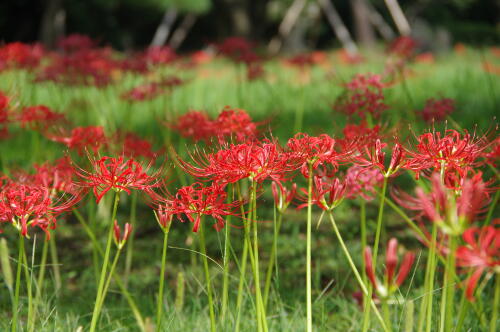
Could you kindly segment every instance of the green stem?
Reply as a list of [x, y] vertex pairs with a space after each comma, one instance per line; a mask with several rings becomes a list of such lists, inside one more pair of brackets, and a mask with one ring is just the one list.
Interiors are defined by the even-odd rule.
[[21, 283], [21, 271], [23, 262], [24, 244], [24, 238], [19, 231], [19, 242], [18, 251], [19, 249], [17, 265], [16, 280], [15, 292], [13, 304], [13, 314], [11, 330], [12, 332], [16, 332], [17, 330], [18, 318], [18, 314], [20, 310], [19, 305], [20, 281]]
[[32, 324], [33, 324], [33, 311], [32, 290], [32, 282], [31, 273], [28, 264], [28, 260], [25, 251], [23, 253], [23, 268], [26, 281], [26, 284], [28, 296], [28, 313], [27, 318], [28, 326], [28, 330], [30, 329]]
[[376, 270], [377, 260], [380, 238], [380, 236], [382, 228], [382, 224], [384, 207], [386, 198], [386, 191], [387, 187], [388, 177], [384, 177], [383, 185], [382, 190], [380, 201], [380, 203], [377, 220], [377, 226], [376, 230], [374, 246], [373, 259], [373, 268], [375, 272]]
[[497, 324], [498, 316], [500, 309], [500, 273], [496, 273], [495, 278], [495, 290], [493, 304], [493, 312], [492, 317], [490, 323], [490, 332], [496, 332], [497, 330], [496, 328]]
[[[128, 283], [132, 265], [133, 258], [133, 254], [134, 236], [132, 236], [127, 240], [127, 244], [125, 262], [124, 281], [125, 287], [128, 287]], [[137, 200], [137, 192], [133, 191], [131, 199], [130, 222], [132, 229], [136, 230], [136, 222]]]
[[307, 219], [306, 252], [306, 294], [307, 316], [307, 332], [312, 332], [312, 306], [311, 271], [311, 262], [312, 222], [312, 203], [313, 171], [313, 163], [311, 162], [309, 163], [308, 184], [308, 192], [307, 215]]
[[452, 329], [453, 317], [454, 297], [454, 293], [455, 288], [454, 284], [455, 270], [455, 254], [456, 240], [454, 235], [449, 235], [449, 244], [448, 242], [449, 251], [446, 262], [443, 286], [441, 308], [441, 320], [440, 331], [450, 332]]
[[389, 331], [393, 330], [391, 328], [392, 324], [391, 323], [390, 312], [387, 300], [383, 300], [382, 303], [382, 305], [383, 317], [388, 330]]
[[[346, 258], [362, 290], [363, 294], [368, 295], [368, 290], [359, 273], [346, 246], [335, 222], [332, 211], [328, 211], [328, 214], [333, 227], [334, 231], [343, 251]], [[379, 311], [374, 302], [370, 298], [371, 306], [384, 331], [389, 332], [388, 328], [385, 323]]]
[[200, 247], [203, 257], [203, 261], [207, 291], [209, 305], [210, 319], [210, 328], [211, 332], [216, 332], [216, 325], [214, 307], [213, 303], [212, 294], [211, 281], [206, 249], [203, 220], [202, 222], [201, 220], [199, 230], [199, 237]]
[[[221, 316], [220, 318], [223, 323], [226, 319], [226, 314], [228, 305], [229, 291], [229, 261], [230, 255], [229, 251], [230, 245], [231, 216], [232, 215], [226, 216], [225, 227], [224, 254], [223, 259], [224, 270], [223, 271], [223, 282], [222, 301]], [[232, 199], [232, 195], [228, 195], [227, 199], [229, 203]], [[234, 186], [233, 189], [234, 192]]]
[[101, 272], [100, 277], [96, 298], [91, 321], [90, 332], [94, 332], [96, 329], [99, 316], [101, 308], [101, 300], [103, 293], [106, 276], [107, 269], [109, 262], [109, 258], [111, 249], [111, 245], [113, 241], [113, 228], [117, 210], [119, 199], [119, 192], [116, 192], [113, 207], [112, 216], [108, 233], [107, 243], [104, 255], [103, 264]]
[[[240, 323], [241, 317], [241, 309], [243, 298], [244, 285], [246, 284], [246, 268], [248, 257], [249, 248], [248, 233], [248, 218], [245, 218], [245, 213], [243, 205], [241, 205], [241, 215], [243, 220], [244, 230], [244, 240], [242, 254], [241, 258], [240, 275], [238, 289], [236, 308], [237, 312], [237, 316], [235, 326], [235, 331], [239, 332]], [[239, 201], [242, 202], [243, 200], [241, 192], [241, 187], [238, 181], [236, 184], [236, 189]]]
[[116, 252], [106, 281], [103, 290], [102, 296], [100, 302], [100, 307], [102, 307], [104, 303], [109, 287], [110, 284], [112, 279], [121, 253], [121, 249], [119, 247], [117, 251], [118, 252]]
[[[366, 221], [366, 202], [361, 198], [360, 205], [360, 211], [361, 239], [362, 253], [363, 255], [367, 246]], [[369, 286], [368, 295], [363, 293], [363, 306], [364, 304], [363, 316], [362, 331], [364, 332], [368, 331], [369, 326], [370, 322], [370, 300], [373, 290], [371, 286]], [[362, 278], [364, 283], [367, 283], [366, 269], [366, 265], [364, 260], [362, 260]]]
[[[468, 303], [469, 303], [466, 299], [466, 295], [465, 288], [462, 293], [459, 310], [458, 315], [458, 320], [457, 324], [455, 328], [455, 331], [462, 331], [462, 327], [466, 316], [466, 314], [468, 307]], [[470, 274], [469, 272], [469, 276], [470, 278]]]
[[432, 327], [433, 302], [434, 292], [434, 284], [436, 264], [436, 258], [437, 252], [436, 248], [437, 242], [437, 225], [433, 222], [431, 246], [429, 253], [429, 259], [428, 263], [429, 273], [427, 288], [425, 288], [426, 304], [426, 331], [430, 332]]
[[57, 250], [55, 233], [54, 232], [51, 236], [49, 241], [50, 251], [51, 260], [54, 274], [54, 279], [55, 283], [56, 293], [57, 294], [61, 287], [62, 283], [61, 275], [60, 270], [60, 265], [59, 263]]
[[164, 282], [165, 276], [166, 262], [168, 242], [169, 229], [171, 223], [168, 223], [167, 227], [164, 230], [163, 228], [164, 234], [162, 253], [161, 270], [160, 275], [158, 295], [157, 301], [157, 305], [156, 330], [157, 332], [161, 331], [162, 317], [163, 303], [164, 295], [163, 297], [164, 291]]
[[490, 224], [492, 217], [500, 196], [500, 190], [497, 190], [493, 199], [490, 205], [487, 215], [483, 224], [483, 227], [490, 225]]
[[[34, 306], [33, 321], [35, 323], [38, 310], [39, 302], [43, 292], [44, 277], [45, 275], [47, 255], [48, 252], [49, 242], [48, 240], [45, 240], [42, 249], [42, 255], [40, 265], [39, 275], [38, 276], [36, 286], [37, 284], [37, 289], [34, 301]], [[34, 330], [34, 324], [32, 324], [30, 329], [27, 329], [31, 332], [35, 331]]]
[[[145, 331], [145, 327], [144, 320], [135, 302], [130, 294], [125, 287], [123, 282], [119, 276], [120, 275], [114, 275], [115, 280], [120, 289], [120, 290], [125, 297], [133, 313], [137, 323], [141, 331]], [[77, 209], [73, 208], [73, 212], [89, 237], [98, 256], [102, 258], [105, 255], [100, 245], [97, 240], [95, 235]]]
[[277, 241], [281, 226], [282, 222], [282, 218], [283, 214], [279, 212], [277, 223], [275, 220], [275, 229], [272, 247], [270, 255], [269, 260], [268, 268], [266, 273], [266, 277], [263, 302], [264, 302], [264, 308], [267, 310], [268, 299], [273, 271], [275, 266], [277, 249]]

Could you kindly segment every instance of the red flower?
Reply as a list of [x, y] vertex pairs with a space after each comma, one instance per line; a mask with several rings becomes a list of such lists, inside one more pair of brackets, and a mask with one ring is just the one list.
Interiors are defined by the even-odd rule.
[[443, 171], [445, 176], [446, 184], [450, 187], [459, 180], [465, 178], [469, 172], [475, 167], [480, 165], [478, 159], [487, 145], [484, 138], [477, 139], [466, 132], [462, 135], [458, 131], [452, 130], [447, 130], [442, 138], [441, 132], [426, 133], [419, 136], [415, 151], [408, 151], [412, 159], [407, 167], [415, 171], [417, 179], [421, 171], [433, 168], [438, 172]]
[[321, 165], [330, 164], [336, 167], [340, 161], [347, 157], [348, 152], [338, 153], [335, 149], [336, 140], [326, 134], [315, 137], [303, 133], [299, 133], [287, 141], [287, 147], [290, 152], [290, 159], [301, 165], [301, 172], [305, 177], [309, 177], [308, 165], [311, 164], [314, 170]]
[[[313, 205], [316, 205], [323, 210], [327, 211], [335, 208], [342, 202], [345, 197], [346, 187], [346, 183], [341, 181], [339, 178], [330, 178], [318, 176], [314, 176], [313, 183], [313, 187], [311, 200]], [[308, 206], [308, 192], [306, 188], [301, 188], [301, 192], [303, 195], [298, 196], [299, 200], [306, 202], [296, 207], [300, 209]]]
[[52, 111], [50, 108], [44, 105], [37, 105], [23, 108], [20, 115], [18, 119], [21, 123], [21, 127], [28, 127], [32, 129], [46, 129], [51, 126], [55, 125], [59, 122], [65, 120], [65, 116], [63, 114]]
[[54, 141], [62, 143], [66, 145], [70, 149], [76, 150], [82, 156], [85, 150], [90, 149], [95, 153], [99, 151], [101, 147], [105, 145], [107, 141], [107, 139], [104, 133], [104, 129], [100, 126], [89, 126], [87, 127], [77, 127], [72, 129], [71, 133], [67, 134], [56, 135], [52, 134], [47, 134], [48, 138]]
[[249, 81], [253, 81], [262, 78], [264, 78], [265, 74], [264, 67], [259, 63], [252, 63], [247, 66], [247, 78]]
[[396, 55], [402, 58], [410, 58], [414, 53], [418, 45], [417, 41], [410, 37], [406, 36], [401, 36], [392, 41], [388, 48], [388, 52], [392, 54]]
[[113, 231], [114, 239], [115, 243], [119, 250], [122, 249], [129, 237], [132, 231], [132, 227], [133, 226], [128, 223], [125, 224], [124, 229], [123, 238], [121, 235], [121, 231], [119, 226], [116, 219], [114, 222]]
[[143, 157], [149, 160], [154, 160], [158, 155], [158, 153], [152, 150], [152, 145], [149, 141], [142, 139], [134, 133], [126, 133], [126, 134], [123, 140], [122, 151], [121, 151], [126, 157], [135, 158]]
[[293, 183], [290, 190], [285, 187], [281, 183], [273, 181], [271, 185], [273, 198], [277, 209], [282, 213], [284, 212], [295, 196], [296, 194], [297, 184]]
[[363, 121], [360, 125], [352, 124], [348, 124], [347, 123], [343, 130], [344, 139], [338, 139], [337, 141], [343, 150], [347, 150], [348, 151], [357, 146], [370, 145], [374, 144], [377, 139], [381, 139], [380, 132], [380, 127], [381, 126], [377, 125], [372, 128], [367, 127], [367, 123]]
[[374, 144], [370, 144], [364, 145], [361, 151], [361, 153], [353, 156], [354, 162], [359, 166], [367, 168], [378, 168], [385, 178], [395, 175], [401, 168], [406, 168], [408, 164], [405, 151], [399, 142], [397, 142], [393, 145], [390, 163], [388, 167], [385, 166], [385, 153], [381, 150], [388, 145], [382, 142], [378, 138]]
[[423, 110], [421, 111], [421, 115], [424, 120], [429, 123], [433, 121], [444, 121], [448, 115], [454, 112], [455, 106], [455, 100], [448, 98], [437, 99], [431, 98], [427, 100]]
[[373, 194], [376, 194], [376, 190], [375, 187], [381, 185], [383, 181], [384, 177], [380, 170], [377, 168], [371, 168], [366, 169], [359, 166], [354, 165], [347, 170], [346, 177], [346, 185], [347, 189], [346, 198], [353, 199], [359, 196], [368, 201], [373, 199]]
[[225, 142], [228, 138], [232, 138], [237, 142], [247, 142], [255, 139], [258, 135], [257, 124], [253, 122], [251, 118], [245, 110], [239, 109], [232, 109], [228, 106], [226, 106], [216, 119], [213, 124], [216, 134], [221, 144]]
[[84, 50], [88, 50], [96, 47], [97, 43], [89, 37], [85, 35], [79, 34], [71, 34], [66, 36], [59, 39], [57, 43], [57, 46], [66, 52], [71, 53]]
[[0, 138], [6, 137], [8, 134], [8, 130], [7, 125], [9, 121], [8, 117], [9, 115], [9, 106], [10, 98], [4, 94], [0, 91]]
[[206, 178], [218, 183], [233, 183], [246, 178], [250, 178], [257, 182], [261, 182], [268, 179], [278, 182], [282, 181], [286, 173], [291, 171], [295, 168], [289, 162], [288, 157], [277, 144], [270, 142], [257, 142], [237, 145], [231, 145], [220, 150], [215, 153], [198, 153], [191, 156], [195, 163], [195, 166], [179, 159], [182, 167], [187, 173], [199, 178]]
[[462, 234], [463, 230], [471, 223], [475, 221], [478, 215], [483, 212], [490, 200], [490, 196], [486, 184], [482, 181], [480, 172], [472, 178], [464, 180], [459, 191], [448, 189], [441, 181], [439, 174], [434, 174], [431, 178], [432, 189], [427, 194], [420, 186], [416, 190], [416, 198], [403, 193], [396, 193], [393, 195], [396, 201], [402, 206], [408, 209], [418, 211], [420, 216], [424, 216], [431, 221], [437, 223], [443, 230], [447, 234]]
[[467, 284], [466, 293], [469, 300], [473, 301], [474, 291], [478, 281], [484, 271], [500, 272], [500, 229], [491, 226], [487, 226], [482, 228], [472, 227], [466, 230], [463, 234], [463, 239], [467, 244], [456, 249], [457, 266], [471, 268], [475, 271], [468, 280]]
[[377, 120], [383, 111], [387, 110], [388, 106], [384, 102], [385, 97], [383, 93], [384, 86], [380, 75], [365, 74], [367, 75], [357, 74], [352, 80], [345, 85], [346, 89], [337, 99], [333, 107], [334, 110], [347, 114], [349, 116], [358, 115], [361, 119], [365, 119], [367, 114], [368, 113]]
[[24, 68], [31, 69], [37, 67], [43, 55], [44, 51], [40, 44], [35, 44], [31, 45], [18, 42], [14, 42], [3, 45], [0, 49], [0, 70], [6, 68]]
[[378, 295], [382, 298], [387, 298], [401, 286], [407, 277], [412, 267], [415, 258], [415, 254], [410, 252], [406, 253], [400, 266], [396, 277], [396, 271], [398, 263], [397, 250], [398, 242], [396, 238], [391, 238], [388, 243], [387, 247], [386, 256], [385, 273], [384, 284], [380, 284], [376, 277], [376, 274], [373, 268], [373, 259], [370, 246], [366, 248], [364, 254], [364, 259], [367, 275]]
[[174, 50], [167, 46], [154, 46], [148, 48], [143, 56], [146, 62], [153, 65], [162, 64], [167, 64], [172, 62], [176, 60], [177, 56]]
[[125, 161], [123, 157], [116, 158], [104, 156], [98, 160], [91, 159], [92, 168], [91, 172], [80, 169], [77, 173], [78, 176], [85, 180], [84, 186], [92, 189], [96, 198], [97, 204], [110, 189], [119, 192], [124, 191], [130, 194], [131, 189], [143, 191], [151, 195], [152, 193], [152, 188], [156, 187], [158, 183], [158, 172], [150, 176], [147, 172], [152, 164], [150, 164], [145, 168], [139, 163], [131, 159]]
[[186, 138], [190, 138], [196, 141], [204, 140], [204, 141], [208, 142], [211, 138], [215, 136], [215, 129], [214, 122], [210, 120], [208, 116], [205, 112], [201, 111], [190, 111], [185, 114], [177, 118], [176, 122], [172, 124], [168, 124], [173, 130], [178, 131], [180, 135]]
[[239, 37], [229, 37], [222, 42], [216, 45], [218, 52], [236, 62], [240, 62], [244, 61], [247, 55], [251, 53], [253, 54], [252, 50], [253, 44], [247, 40], [243, 38]]
[[72, 207], [77, 201], [74, 196], [66, 199], [52, 199], [48, 188], [38, 185], [31, 185], [21, 184], [14, 182], [9, 182], [0, 190], [0, 221], [13, 224], [21, 233], [23, 237], [28, 235], [28, 227], [39, 227], [49, 236], [49, 229], [54, 229], [56, 225], [56, 216]]
[[66, 193], [75, 195], [79, 195], [79, 190], [74, 182], [75, 170], [71, 164], [71, 162], [68, 157], [64, 157], [55, 161], [53, 164], [45, 163], [41, 165], [35, 165], [36, 172], [33, 176], [32, 182], [37, 185], [41, 185], [49, 189], [52, 196], [56, 193]]
[[216, 221], [214, 228], [218, 231], [224, 227], [225, 223], [223, 216], [234, 215], [233, 209], [239, 206], [239, 202], [226, 203], [227, 195], [223, 186], [214, 183], [210, 186], [205, 186], [198, 182], [188, 186], [179, 189], [173, 201], [173, 207], [170, 207], [171, 212], [178, 215], [184, 214], [190, 221], [194, 223], [192, 231], [197, 232], [200, 224], [202, 215], [208, 215], [213, 217]]
[[125, 92], [121, 96], [121, 98], [128, 101], [139, 101], [150, 100], [155, 98], [165, 92], [165, 91], [159, 83], [155, 82], [150, 82], [143, 84], [139, 85]]

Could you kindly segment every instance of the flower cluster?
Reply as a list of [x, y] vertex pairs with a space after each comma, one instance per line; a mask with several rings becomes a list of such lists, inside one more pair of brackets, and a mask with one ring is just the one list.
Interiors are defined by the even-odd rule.
[[426, 101], [424, 108], [421, 111], [421, 115], [425, 122], [429, 123], [435, 121], [437, 122], [445, 120], [455, 109], [455, 100], [448, 98], [437, 99], [431, 98]]

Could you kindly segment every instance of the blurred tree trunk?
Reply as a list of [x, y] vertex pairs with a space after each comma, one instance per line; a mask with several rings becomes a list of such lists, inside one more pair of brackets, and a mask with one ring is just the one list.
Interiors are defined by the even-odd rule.
[[175, 50], [179, 48], [179, 47], [185, 39], [188, 33], [196, 21], [197, 17], [195, 14], [189, 13], [185, 15], [183, 19], [172, 35], [172, 37], [169, 43], [169, 46]]
[[408, 35], [411, 33], [411, 29], [407, 19], [402, 10], [397, 0], [385, 0], [385, 2], [394, 21], [398, 30], [401, 35]]
[[161, 22], [156, 31], [150, 46], [163, 46], [167, 40], [170, 34], [172, 26], [177, 18], [177, 11], [174, 7], [166, 10], [163, 17]]
[[268, 46], [268, 51], [272, 54], [277, 53], [281, 47], [284, 39], [289, 35], [294, 25], [295, 25], [300, 14], [303, 10], [307, 0], [295, 0], [292, 4], [288, 9], [279, 27], [278, 35], [273, 38], [270, 42]]
[[65, 25], [65, 11], [63, 7], [63, 0], [46, 0], [46, 6], [43, 13], [39, 35], [39, 39], [47, 49], [54, 49], [57, 41], [60, 37], [64, 35]]
[[247, 8], [246, 9], [247, 2], [243, 0], [227, 0], [230, 10], [230, 14], [232, 21], [234, 29], [234, 35], [240, 36], [249, 37], [251, 32], [251, 26], [249, 14]]
[[335, 34], [342, 44], [344, 49], [346, 50], [348, 54], [353, 55], [358, 54], [358, 49], [356, 45], [352, 39], [350, 34], [337, 11], [331, 1], [332, 0], [317, 0], [319, 4], [327, 18]]
[[395, 34], [391, 27], [386, 23], [384, 19], [370, 3], [369, 1], [366, 1], [366, 5], [369, 13], [369, 17], [370, 21], [373, 25], [379, 32], [382, 37], [387, 41], [392, 40], [395, 36]]
[[371, 22], [369, 14], [369, 9], [367, 5], [366, 0], [352, 0], [350, 1], [354, 19], [355, 36], [358, 43], [364, 46], [368, 47], [372, 46], [375, 42], [375, 34]]

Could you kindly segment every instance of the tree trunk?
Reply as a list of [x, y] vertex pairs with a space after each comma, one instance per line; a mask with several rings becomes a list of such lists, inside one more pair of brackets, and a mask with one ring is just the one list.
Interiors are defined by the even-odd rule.
[[371, 4], [367, 1], [365, 3], [367, 7], [370, 21], [375, 27], [379, 32], [382, 37], [387, 41], [394, 39], [395, 35], [395, 34], [391, 27], [386, 23], [384, 19]]
[[385, 2], [395, 23], [398, 30], [401, 35], [408, 35], [411, 33], [411, 29], [409, 24], [397, 0], [385, 0]]
[[362, 45], [368, 47], [372, 46], [375, 42], [375, 35], [372, 24], [371, 20], [369, 18], [369, 10], [366, 3], [366, 0], [350, 0], [351, 5], [354, 19], [355, 32], [356, 40]]
[[335, 34], [342, 44], [347, 53], [351, 55], [358, 55], [358, 49], [356, 45], [352, 39], [350, 34], [348, 30], [344, 24], [340, 16], [333, 5], [330, 0], [317, 0], [319, 4], [326, 16]]
[[268, 46], [269, 53], [274, 54], [278, 52], [282, 46], [283, 40], [287, 38], [298, 19], [300, 14], [303, 10], [307, 0], [295, 0], [292, 4], [288, 9], [279, 27], [278, 31], [278, 35], [271, 40]]
[[179, 48], [179, 47], [185, 39], [189, 31], [192, 27], [196, 21], [197, 17], [197, 16], [191, 13], [188, 13], [183, 19], [180, 24], [178, 28], [175, 30], [169, 43], [169, 46], [175, 50]]
[[171, 9], [167, 9], [165, 12], [161, 22], [156, 31], [150, 46], [163, 46], [167, 40], [171, 31], [172, 26], [177, 18], [177, 10], [173, 8]]
[[57, 41], [60, 37], [64, 35], [65, 23], [65, 11], [63, 7], [63, 0], [50, 0], [45, 8], [42, 19], [40, 29], [39, 38], [44, 46], [48, 49], [54, 49]]

